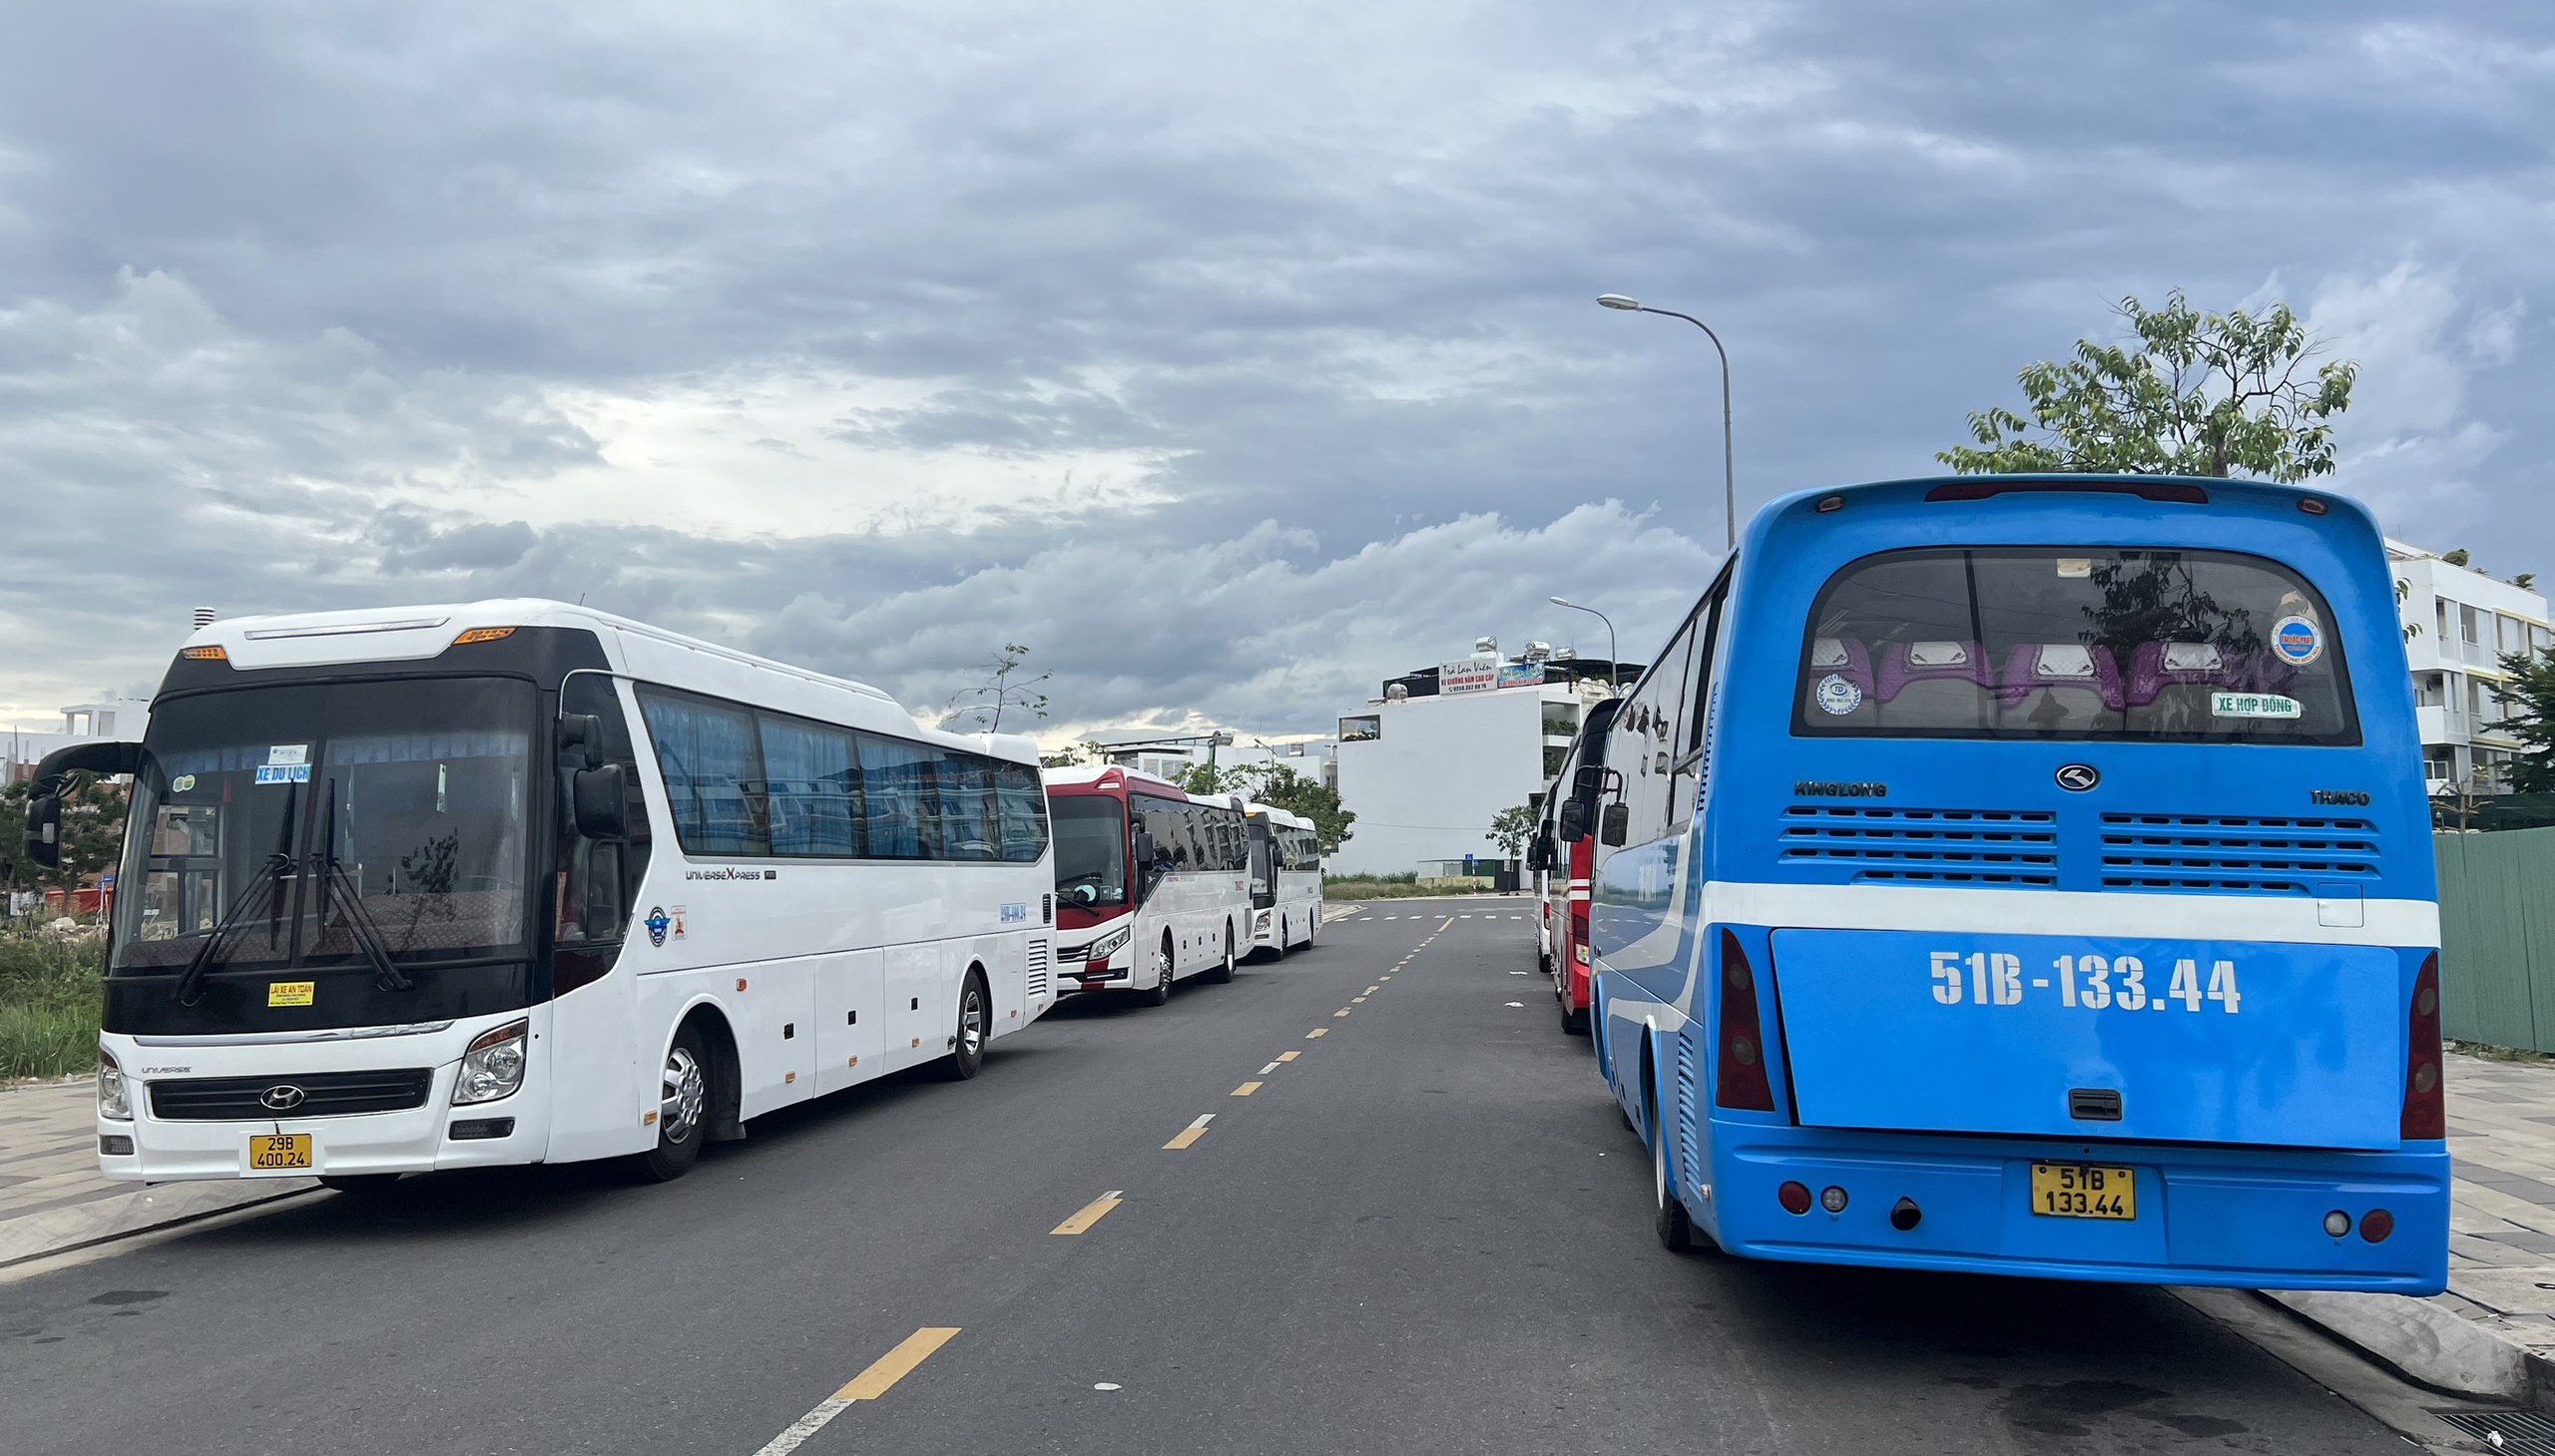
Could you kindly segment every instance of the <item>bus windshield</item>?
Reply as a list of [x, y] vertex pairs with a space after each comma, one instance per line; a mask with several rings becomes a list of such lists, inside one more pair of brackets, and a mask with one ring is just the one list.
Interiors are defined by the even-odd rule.
[[2301, 576], [2264, 558], [2224, 551], [2056, 547], [1905, 550], [1864, 558], [1832, 576], [1815, 600], [1804, 641], [1792, 727], [1800, 734], [1975, 738], [2084, 738], [2357, 744], [2359, 732], [2334, 621], [2321, 596]]
[[1052, 797], [1050, 803], [1055, 839], [1057, 885], [1062, 904], [1087, 908], [1127, 904], [1126, 822], [1119, 798], [1104, 794], [1074, 794]]
[[155, 710], [130, 804], [131, 825], [116, 903], [114, 974], [158, 973], [187, 966], [226, 913], [234, 919], [212, 966], [280, 966], [360, 961], [367, 953], [350, 918], [350, 902], [369, 917], [385, 953], [404, 962], [521, 955], [527, 931], [529, 784], [536, 704], [530, 684], [493, 678], [261, 687], [179, 698]]

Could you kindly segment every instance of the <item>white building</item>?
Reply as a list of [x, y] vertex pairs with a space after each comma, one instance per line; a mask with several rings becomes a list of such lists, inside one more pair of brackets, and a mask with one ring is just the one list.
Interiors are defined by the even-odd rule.
[[35, 767], [49, 752], [74, 743], [91, 740], [140, 740], [147, 727], [151, 707], [146, 700], [117, 700], [64, 707], [61, 730], [0, 729], [0, 782], [16, 782], [31, 776]]
[[2528, 586], [2502, 581], [2436, 554], [2391, 539], [2387, 545], [2413, 683], [2428, 791], [2435, 794], [2453, 791], [2498, 792], [2508, 788], [2507, 763], [2523, 746], [2503, 729], [2505, 711], [2496, 690], [2507, 678], [2498, 665], [2502, 653], [2546, 651], [2554, 643], [2547, 597]]
[[1363, 711], [1339, 720], [1337, 784], [1343, 808], [1356, 815], [1347, 841], [1325, 866], [1337, 873], [1439, 873], [1443, 864], [1469, 856], [1492, 861], [1503, 852], [1486, 835], [1496, 812], [1533, 801], [1559, 767], [1587, 703], [1609, 696], [1609, 663], [1558, 657], [1530, 648], [1528, 657], [1502, 662], [1493, 643], [1487, 652], [1389, 681]]
[[1174, 780], [1194, 766], [1212, 761], [1221, 769], [1266, 762], [1279, 763], [1316, 782], [1336, 788], [1335, 744], [1325, 739], [1267, 739], [1239, 730], [1216, 730], [1212, 750], [1206, 733], [1165, 736], [1160, 729], [1104, 729], [1084, 735], [1080, 742], [1101, 760]]

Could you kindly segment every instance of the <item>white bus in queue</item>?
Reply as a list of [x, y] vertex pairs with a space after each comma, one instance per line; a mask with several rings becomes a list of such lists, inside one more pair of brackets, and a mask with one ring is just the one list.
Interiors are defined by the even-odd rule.
[[1312, 821], [1283, 808], [1253, 802], [1244, 806], [1250, 838], [1253, 948], [1278, 958], [1297, 946], [1310, 947], [1317, 937], [1323, 911], [1319, 840]]
[[142, 742], [74, 745], [41, 764], [27, 838], [49, 842], [66, 772], [132, 773], [133, 789], [110, 943], [97, 1112], [101, 1168], [110, 1178], [157, 1181], [314, 1175], [335, 1188], [377, 1187], [407, 1172], [625, 1157], [665, 1179], [760, 1114], [921, 1063], [972, 1078], [990, 1040], [1024, 1028], [1052, 1004], [1049, 823], [1030, 739], [927, 730], [880, 692], [553, 601], [513, 601], [240, 619], [199, 630], [168, 672]]
[[1058, 992], [1129, 990], [1155, 1006], [1167, 1003], [1174, 980], [1197, 975], [1214, 982], [1230, 981], [1252, 934], [1247, 825], [1239, 796], [1195, 797], [1168, 780], [1120, 766], [1050, 769], [1043, 774], [1056, 833]]

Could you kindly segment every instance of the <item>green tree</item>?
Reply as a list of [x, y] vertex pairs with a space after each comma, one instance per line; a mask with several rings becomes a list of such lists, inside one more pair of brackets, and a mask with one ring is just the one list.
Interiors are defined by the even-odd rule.
[[2500, 728], [2526, 745], [2509, 763], [2511, 786], [2518, 792], [2555, 792], [2555, 650], [2501, 654], [2499, 664], [2511, 679], [2496, 690], [2507, 715]]
[[1343, 809], [1337, 790], [1282, 763], [1258, 761], [1231, 768], [1228, 791], [1241, 791], [1253, 800], [1299, 814], [1311, 822], [1323, 854], [1334, 853], [1351, 835], [1355, 812]]
[[77, 773], [63, 796], [60, 866], [48, 867], [23, 857], [20, 848], [31, 784], [21, 781], [0, 789], [0, 863], [6, 866], [0, 877], [11, 888], [78, 888], [94, 875], [115, 869], [121, 851], [127, 793], [125, 784]]
[[2240, 473], [2294, 483], [2334, 469], [2333, 419], [2348, 407], [2357, 361], [2325, 362], [2305, 372], [2318, 347], [2285, 301], [2260, 312], [2200, 313], [2175, 289], [2162, 309], [2150, 310], [2132, 294], [2117, 309], [2136, 337], [2136, 345], [2079, 340], [2072, 359], [2029, 363], [2018, 375], [2032, 418], [1999, 406], [1968, 416], [1974, 444], [1940, 452], [1936, 458], [1961, 473], [2098, 472], [2229, 476]]
[[1492, 818], [1487, 838], [1501, 847], [1503, 859], [1522, 859], [1527, 844], [1533, 837], [1539, 824], [1534, 807], [1522, 804], [1500, 809]]
[[1049, 698], [1037, 688], [1053, 676], [1048, 671], [1029, 678], [1018, 678], [1031, 649], [1018, 643], [1007, 643], [987, 662], [976, 666], [987, 675], [984, 684], [955, 693], [949, 701], [950, 716], [945, 725], [972, 720], [978, 731], [999, 732], [1005, 711], [1017, 711], [1037, 720], [1048, 717]]

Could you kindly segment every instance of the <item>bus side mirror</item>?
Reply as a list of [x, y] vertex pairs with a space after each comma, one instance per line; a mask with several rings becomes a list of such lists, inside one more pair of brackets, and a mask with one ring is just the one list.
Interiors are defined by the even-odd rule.
[[24, 853], [30, 860], [48, 867], [60, 867], [60, 850], [61, 800], [57, 795], [47, 794], [31, 798], [27, 811], [23, 840]]
[[578, 832], [584, 837], [602, 840], [617, 840], [626, 837], [628, 830], [625, 770], [618, 762], [577, 770], [572, 777], [572, 807]]
[[1529, 843], [1526, 866], [1529, 871], [1541, 872], [1552, 868], [1553, 844], [1548, 834], [1540, 833]]
[[597, 763], [603, 739], [601, 719], [597, 715], [563, 713], [558, 717], [557, 737], [559, 749], [564, 754], [573, 748], [580, 751], [582, 764], [590, 767]]
[[1558, 830], [1561, 841], [1567, 843], [1578, 843], [1587, 837], [1587, 805], [1584, 800], [1574, 797], [1564, 802], [1560, 807]]
[[1134, 859], [1142, 871], [1150, 873], [1157, 862], [1157, 844], [1149, 832], [1139, 829], [1133, 836]]
[[1620, 846], [1627, 842], [1629, 823], [1629, 809], [1627, 804], [1617, 801], [1606, 805], [1601, 812], [1601, 841], [1607, 845]]

